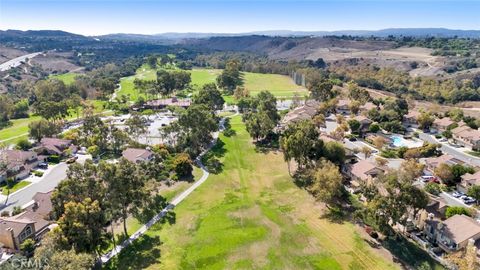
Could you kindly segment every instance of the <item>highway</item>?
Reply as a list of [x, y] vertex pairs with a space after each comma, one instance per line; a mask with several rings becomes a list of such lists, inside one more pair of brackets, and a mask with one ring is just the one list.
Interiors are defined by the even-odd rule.
[[27, 58], [29, 59], [33, 58], [41, 53], [42, 52], [37, 52], [33, 53], [21, 56], [10, 60], [1, 64], [0, 65], [0, 71], [6, 71], [10, 69], [18, 66], [24, 62]]

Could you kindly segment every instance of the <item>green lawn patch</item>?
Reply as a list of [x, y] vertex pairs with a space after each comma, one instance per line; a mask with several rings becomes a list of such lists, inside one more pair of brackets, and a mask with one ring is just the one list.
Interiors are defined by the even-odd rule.
[[296, 85], [293, 80], [289, 77], [284, 75], [272, 74], [266, 74], [256, 73], [244, 72], [244, 87], [249, 90], [252, 95], [255, 95], [264, 90], [269, 91], [275, 96], [279, 98], [291, 98], [296, 94], [302, 97], [309, 94], [305, 87]]
[[[31, 182], [25, 180], [15, 183], [14, 185], [10, 190], [10, 194], [14, 192], [31, 184]], [[4, 187], [3, 185], [2, 192], [3, 195], [7, 195], [8, 194], [8, 190], [5, 185]]]
[[167, 223], [155, 226], [106, 266], [107, 269], [220, 269], [231, 268], [242, 269], [382, 269], [400, 269], [396, 265], [379, 255], [359, 237], [355, 226], [347, 222], [340, 224], [322, 218], [322, 207], [317, 204], [310, 194], [296, 186], [288, 174], [287, 166], [280, 153], [263, 153], [257, 152], [239, 117], [234, 117], [230, 123], [237, 134], [230, 137], [220, 136], [219, 148], [223, 148], [223, 154], [218, 156], [223, 165], [220, 174], [211, 174], [208, 180], [175, 208], [176, 221], [172, 224]]
[[70, 73], [70, 72], [68, 73], [61, 74], [55, 75], [50, 75], [49, 78], [57, 79], [62, 81], [66, 84], [68, 85], [74, 82], [75, 81], [75, 77], [79, 75], [78, 73]]

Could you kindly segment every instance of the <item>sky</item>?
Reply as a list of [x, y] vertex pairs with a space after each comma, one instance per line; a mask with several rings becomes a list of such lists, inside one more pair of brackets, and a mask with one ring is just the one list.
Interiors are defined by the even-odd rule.
[[413, 28], [440, 27], [454, 29], [480, 30], [480, 0], [305, 0], [301, 1], [287, 0], [265, 0], [261, 1], [249, 0], [100, 0], [0, 0], [0, 29], [37, 30], [60, 30], [87, 35], [97, 35], [113, 33], [125, 33], [152, 34], [170, 32], [235, 33], [270, 30], [321, 31], [344, 30], [375, 30], [387, 28]]

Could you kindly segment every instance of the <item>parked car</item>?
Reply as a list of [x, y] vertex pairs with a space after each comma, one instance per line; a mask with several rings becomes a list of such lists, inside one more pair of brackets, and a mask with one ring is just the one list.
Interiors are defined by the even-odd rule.
[[445, 142], [449, 141], [445, 138], [443, 138], [438, 141], [440, 142]]
[[74, 156], [66, 160], [66, 163], [69, 164], [76, 162], [76, 160], [79, 158], [76, 156]]
[[48, 169], [48, 163], [44, 162], [42, 162], [38, 164], [38, 168], [43, 169]]
[[431, 175], [425, 175], [421, 176], [421, 177], [423, 181], [423, 182], [434, 181], [436, 180], [436, 177]]

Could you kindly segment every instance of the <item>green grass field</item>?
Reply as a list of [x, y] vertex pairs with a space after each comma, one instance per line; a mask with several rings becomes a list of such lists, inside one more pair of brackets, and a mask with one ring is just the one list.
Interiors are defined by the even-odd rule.
[[[24, 180], [22, 181], [16, 182], [10, 190], [10, 194], [14, 192], [31, 184], [31, 182]], [[5, 187], [3, 187], [2, 192], [3, 195], [7, 195], [8, 193], [8, 189]]]
[[355, 226], [349, 223], [333, 223], [321, 217], [323, 207], [314, 201], [311, 195], [294, 185], [287, 171], [287, 167], [280, 152], [264, 154], [256, 151], [238, 116], [230, 121], [237, 134], [229, 138], [221, 136], [224, 151], [217, 150], [223, 165], [223, 172], [210, 178], [175, 209], [176, 220], [174, 224], [156, 225], [124, 251], [108, 266], [112, 269], [309, 269], [400, 269], [392, 263], [379, 255], [362, 240]]
[[[20, 140], [28, 138], [27, 134], [29, 130], [28, 126], [30, 122], [39, 120], [42, 118], [38, 116], [30, 116], [29, 118], [15, 119], [11, 120], [11, 125], [7, 127], [0, 130], [0, 144], [15, 144]], [[88, 100], [87, 102], [94, 106], [94, 113], [101, 113], [105, 111], [104, 104], [106, 102], [99, 100]], [[81, 110], [79, 110], [78, 116], [76, 111], [72, 109], [69, 111], [70, 115], [65, 120], [72, 120], [82, 116]]]
[[63, 81], [66, 85], [73, 83], [75, 79], [75, 77], [79, 75], [78, 73], [63, 73], [65, 74], [54, 75], [50, 75], [49, 78], [53, 78], [56, 79]]
[[[265, 90], [269, 91], [278, 98], [290, 98], [297, 94], [300, 96], [304, 96], [308, 95], [308, 91], [304, 87], [296, 85], [290, 77], [284, 75], [272, 74], [265, 74], [244, 72], [244, 87], [249, 90], [252, 95], [256, 95], [261, 91]], [[121, 79], [121, 88], [117, 92], [117, 96], [120, 97], [123, 95], [128, 96], [130, 101], [136, 101], [141, 96], [146, 97], [135, 89], [133, 82], [135, 78], [152, 80], [156, 78], [155, 70], [145, 65], [138, 69], [136, 75], [127, 77]], [[197, 89], [208, 83], [216, 82], [216, 78], [222, 71], [218, 69], [200, 69], [190, 70], [192, 80], [191, 84], [194, 88]], [[233, 97], [226, 96], [225, 98], [228, 103], [234, 102]]]
[[273, 95], [279, 98], [291, 98], [296, 94], [300, 96], [308, 95], [306, 88], [301, 86], [296, 85], [293, 80], [289, 77], [284, 75], [272, 74], [266, 74], [244, 72], [244, 87], [249, 90], [252, 95], [255, 95], [264, 90], [270, 91]]

